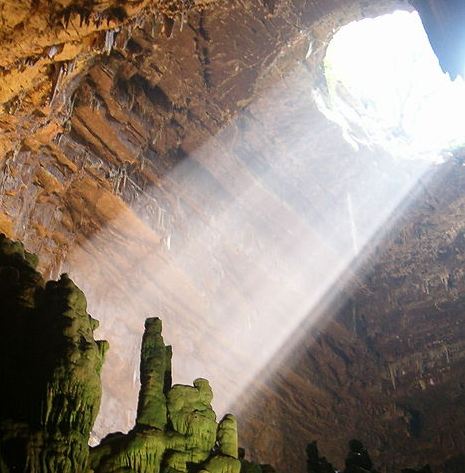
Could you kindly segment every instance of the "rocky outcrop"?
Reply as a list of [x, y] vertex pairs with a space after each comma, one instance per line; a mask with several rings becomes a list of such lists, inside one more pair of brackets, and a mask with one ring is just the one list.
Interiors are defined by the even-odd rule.
[[103, 440], [100, 445], [91, 450], [91, 469], [97, 473], [110, 473], [122, 471], [133, 471], [138, 473], [153, 472], [177, 472], [198, 471], [213, 473], [240, 473], [241, 463], [238, 458], [237, 429], [235, 418], [230, 415], [225, 416], [218, 424], [211, 406], [213, 395], [207, 379], [196, 379], [192, 386], [177, 385], [171, 386], [171, 348], [164, 345], [161, 333], [161, 321], [155, 318], [147, 320], [142, 344], [141, 367], [141, 387], [135, 428], [126, 435], [112, 434]]
[[2, 394], [0, 408], [0, 461], [2, 472], [23, 471], [32, 473], [49, 472], [77, 473], [87, 471], [88, 459], [88, 439], [99, 408], [101, 394], [100, 371], [107, 346], [106, 342], [93, 340], [93, 332], [99, 324], [87, 314], [85, 296], [65, 274], [60, 280], [45, 283], [35, 269], [38, 260], [26, 252], [20, 243], [14, 243], [0, 235], [0, 299], [1, 311], [0, 326], [1, 340], [0, 347]]
[[[101, 391], [100, 373], [107, 342], [95, 341], [92, 334], [99, 324], [86, 312], [86, 299], [77, 286], [64, 274], [59, 281], [45, 283], [36, 271], [37, 259], [25, 251], [22, 245], [0, 235], [0, 282], [1, 326], [0, 361], [2, 385], [2, 401], [0, 407], [0, 472], [7, 473], [18, 471], [29, 473], [113, 473], [120, 472], [149, 473], [201, 472], [206, 473], [237, 473], [241, 472], [236, 419], [228, 414], [218, 423], [211, 405], [213, 394], [207, 379], [196, 379], [192, 386], [171, 385], [171, 347], [165, 346], [161, 334], [161, 320], [147, 318], [141, 353], [141, 385], [136, 426], [127, 435], [111, 434], [89, 453], [88, 440], [99, 407]], [[254, 465], [255, 471], [262, 472], [260, 465]]]
[[0, 139], [0, 162], [15, 155], [25, 142], [49, 142], [66, 128], [66, 123], [72, 113], [72, 95], [79, 80], [99, 56], [109, 55], [115, 47], [125, 49], [133, 31], [145, 22], [150, 24], [153, 31], [165, 36], [172, 36], [174, 25], [181, 29], [190, 14], [214, 6], [219, 0], [154, 0], [126, 1], [106, 0], [102, 1], [64, 0], [54, 2], [25, 0], [13, 4], [6, 2], [0, 6], [0, 124], [2, 128]]
[[[320, 457], [316, 441], [307, 445], [307, 473], [336, 473], [340, 471], [343, 473], [378, 473], [378, 469], [374, 467], [373, 463], [366, 449], [360, 441], [354, 439], [349, 442], [349, 450], [345, 462], [345, 466], [343, 470], [339, 470], [334, 467], [327, 461], [325, 457]], [[428, 464], [418, 469], [409, 468], [403, 469], [401, 473], [432, 473], [431, 469]]]

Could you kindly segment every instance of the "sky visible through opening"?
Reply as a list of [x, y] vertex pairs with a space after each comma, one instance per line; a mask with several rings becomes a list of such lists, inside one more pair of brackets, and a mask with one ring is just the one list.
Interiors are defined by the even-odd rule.
[[351, 23], [340, 29], [334, 36], [328, 47], [325, 62], [325, 69], [329, 92], [329, 106], [331, 118], [343, 126], [345, 137], [354, 144], [360, 143], [380, 145], [395, 156], [410, 159], [420, 158], [436, 162], [441, 160], [439, 155], [463, 145], [465, 134], [465, 84], [461, 77], [452, 82], [448, 75], [443, 73], [429, 42], [418, 14], [413, 12], [398, 11], [392, 14]]

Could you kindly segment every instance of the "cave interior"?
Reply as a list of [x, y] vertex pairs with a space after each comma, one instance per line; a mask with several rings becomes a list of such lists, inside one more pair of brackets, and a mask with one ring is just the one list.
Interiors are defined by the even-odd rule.
[[[0, 406], [0, 473], [465, 473], [465, 256], [465, 29], [465, 2], [457, 0], [0, 0]], [[370, 35], [350, 44], [349, 32], [363, 24]]]

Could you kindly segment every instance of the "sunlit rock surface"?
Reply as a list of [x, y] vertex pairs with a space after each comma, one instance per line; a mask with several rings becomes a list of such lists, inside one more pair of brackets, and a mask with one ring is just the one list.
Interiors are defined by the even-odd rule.
[[72, 113], [72, 107], [70, 99], [79, 77], [87, 70], [96, 57], [110, 54], [117, 43], [117, 35], [122, 29], [126, 31], [120, 38], [124, 50], [130, 32], [144, 22], [150, 23], [152, 29], [166, 36], [171, 36], [174, 24], [183, 24], [190, 13], [215, 6], [217, 0], [152, 0], [131, 1], [97, 0], [86, 1], [78, 0], [40, 1], [22, 0], [14, 3], [8, 1], [0, 3], [0, 41], [2, 48], [0, 55], [0, 121], [3, 133], [0, 139], [0, 157], [14, 156], [25, 140], [38, 146], [45, 145], [63, 130]]
[[[105, 18], [98, 32], [74, 33], [98, 27], [78, 11], [72, 13], [68, 26], [59, 19], [43, 48], [54, 47], [56, 34], [70, 35], [71, 46], [84, 52], [61, 56], [52, 48], [38, 52], [25, 48], [23, 56], [6, 41], [22, 31], [32, 49], [39, 32], [29, 27], [5, 29], [2, 74], [8, 94], [1, 117], [3, 156], [0, 229], [23, 240], [29, 250], [41, 255], [41, 269], [54, 278], [66, 270], [86, 292], [91, 310], [102, 322], [99, 333], [113, 344], [103, 372], [103, 409], [93, 434], [94, 441], [110, 432], [130, 429], [135, 422], [138, 387], [139, 347], [144, 319], [152, 313], [166, 319], [165, 336], [179, 347], [173, 360], [176, 383], [205, 375], [212, 383], [222, 415], [242, 386], [236, 405], [245, 445], [254, 459], [278, 465], [283, 472], [305, 471], [304, 448], [310, 439], [318, 439], [320, 448], [335, 464], [343, 465], [347, 440], [361, 436], [375, 461], [391, 471], [413, 455], [414, 463], [442, 464], [465, 450], [463, 431], [463, 360], [465, 337], [462, 331], [464, 170], [459, 161], [439, 167], [420, 180], [413, 202], [373, 254], [347, 290], [330, 309], [322, 303], [322, 324], [283, 340], [278, 355], [295, 352], [291, 361], [266, 367], [258, 377], [249, 374], [274, 340], [297, 310], [307, 316], [307, 296], [345, 258], [350, 260], [354, 249], [349, 201], [354, 206], [359, 233], [370, 227], [373, 215], [383, 214], [387, 197], [408, 189], [418, 169], [392, 162], [377, 149], [354, 153], [335, 126], [325, 122], [310, 96], [321, 77], [316, 71], [331, 31], [347, 21], [391, 10], [406, 2], [299, 2], [246, 0], [183, 15], [178, 11], [174, 25], [162, 16], [139, 16], [137, 2], [127, 19]], [[296, 304], [282, 318], [274, 317], [283, 302]], [[307, 264], [314, 253], [325, 255], [325, 264]], [[302, 268], [316, 269], [309, 278]], [[253, 356], [242, 347], [254, 346]], [[39, 24], [50, 13], [44, 9]], [[4, 19], [12, 14], [2, 9]]]

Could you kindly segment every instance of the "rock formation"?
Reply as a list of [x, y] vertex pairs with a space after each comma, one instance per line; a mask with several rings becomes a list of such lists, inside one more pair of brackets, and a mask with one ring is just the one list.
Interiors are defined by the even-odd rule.
[[306, 451], [307, 457], [307, 473], [335, 473], [335, 468], [329, 463], [325, 457], [320, 457], [316, 440], [307, 445]]
[[[140, 359], [141, 384], [135, 426], [130, 432], [109, 434], [97, 447], [88, 447], [89, 435], [99, 407], [101, 391], [100, 371], [108, 344], [104, 341], [95, 341], [92, 334], [99, 324], [87, 313], [85, 295], [65, 274], [57, 281], [45, 282], [36, 270], [37, 258], [24, 250], [23, 245], [0, 235], [0, 303], [2, 308], [0, 322], [0, 370], [2, 385], [2, 395], [0, 407], [0, 473], [49, 473], [272, 473], [276, 471], [269, 465], [260, 465], [244, 459], [244, 449], [239, 448], [236, 418], [228, 413], [219, 423], [211, 406], [213, 394], [207, 379], [196, 379], [191, 386], [171, 384], [171, 347], [164, 344], [161, 319], [151, 318], [146, 320]], [[360, 441], [351, 439], [343, 473], [377, 473], [370, 456]], [[307, 473], [334, 473], [338, 472], [324, 457], [320, 457], [316, 441], [307, 445]], [[428, 465], [418, 470], [404, 469], [401, 473], [432, 473]]]
[[[345, 467], [341, 473], [378, 473], [378, 470], [374, 467], [370, 457], [366, 449], [360, 441], [354, 439], [349, 442], [349, 450], [345, 462]], [[307, 445], [307, 473], [337, 473], [339, 470], [334, 467], [327, 461], [325, 457], [320, 457], [316, 441]], [[403, 469], [401, 473], [432, 473], [429, 465], [417, 469], [409, 468]]]
[[14, 243], [0, 235], [0, 301], [1, 309], [0, 328], [1, 338], [0, 349], [2, 394], [0, 408], [0, 463], [2, 472], [24, 471], [31, 472], [56, 472], [71, 473], [87, 471], [89, 451], [88, 446], [89, 435], [98, 412], [101, 394], [100, 371], [107, 346], [106, 342], [93, 340], [93, 332], [99, 324], [86, 313], [86, 300], [83, 294], [65, 274], [59, 280], [46, 283], [35, 269], [37, 262], [36, 258], [26, 252], [20, 243]]
[[[161, 336], [162, 324], [158, 318], [147, 319], [141, 353], [141, 384], [136, 425], [128, 434], [110, 434], [97, 447], [88, 449], [89, 435], [99, 408], [101, 390], [100, 371], [108, 344], [103, 341], [94, 341], [93, 334], [99, 323], [86, 312], [86, 299], [81, 290], [64, 274], [59, 281], [45, 283], [36, 270], [37, 258], [25, 251], [23, 245], [9, 240], [0, 234], [0, 282], [1, 326], [0, 360], [2, 388], [0, 410], [0, 473], [20, 471], [26, 473], [173, 473], [177, 472], [236, 473], [241, 472], [241, 462], [238, 458], [237, 420], [229, 413], [218, 423], [211, 405], [213, 394], [207, 379], [196, 379], [192, 386], [171, 385], [171, 347], [165, 345]], [[247, 463], [244, 472], [251, 465], [254, 472], [263, 472], [260, 466]]]
[[156, 473], [163, 472], [167, 473], [199, 471], [213, 473], [239, 473], [242, 465], [238, 459], [237, 428], [235, 417], [227, 415], [217, 424], [215, 412], [211, 409], [212, 391], [207, 380], [199, 379], [194, 381], [193, 386], [171, 385], [171, 347], [165, 346], [161, 334], [161, 320], [154, 318], [146, 321], [141, 354], [141, 385], [136, 424], [133, 430], [126, 435], [112, 434], [103, 440], [100, 445], [91, 450], [90, 461], [91, 470], [97, 473], [111, 473], [123, 471], [139, 473], [152, 472]]
[[[96, 57], [109, 54], [118, 43], [124, 50], [133, 30], [146, 20], [163, 35], [171, 36], [175, 22], [182, 27], [189, 14], [213, 6], [218, 0], [156, 0], [126, 1], [107, 0], [103, 1], [64, 0], [51, 2], [45, 0], [33, 1], [28, 0], [15, 3], [7, 2], [0, 5], [0, 42], [2, 49], [0, 56], [0, 121], [3, 131], [0, 141], [0, 157], [10, 152], [17, 153], [17, 145], [24, 139], [32, 134], [46, 139], [54, 136], [61, 130], [66, 115], [71, 113], [69, 97], [75, 87], [72, 83], [87, 70]], [[117, 38], [122, 29], [124, 34]]]

